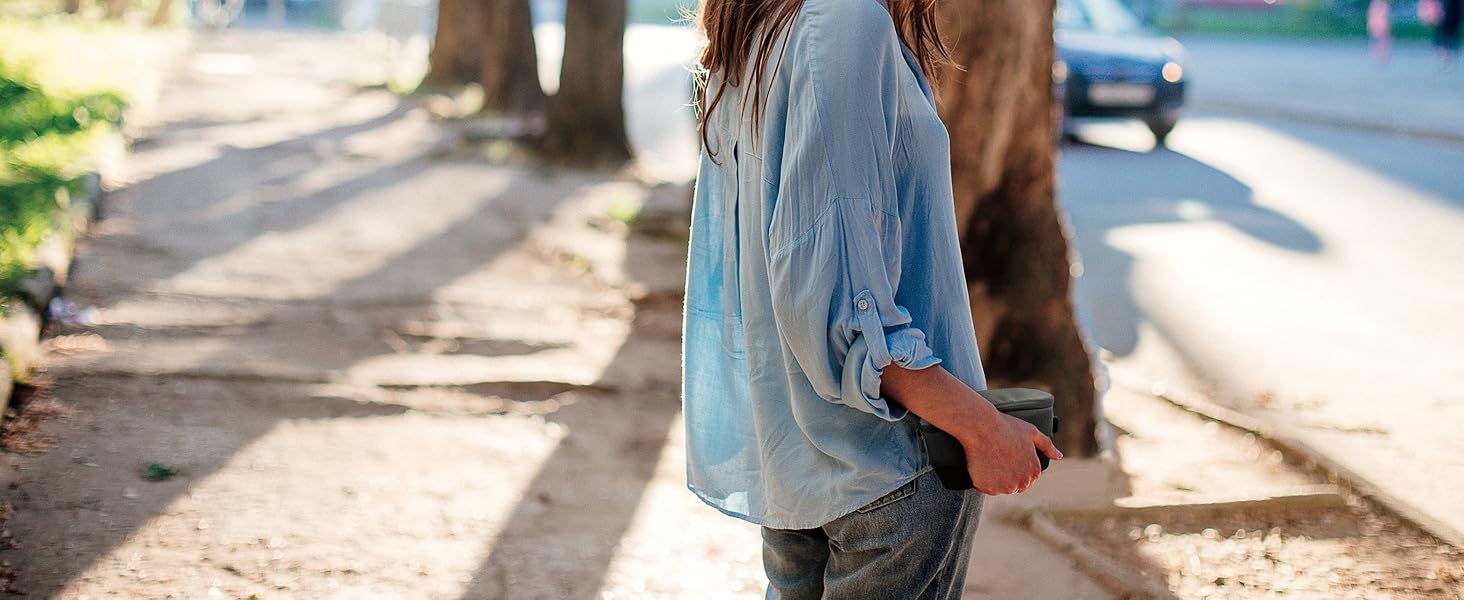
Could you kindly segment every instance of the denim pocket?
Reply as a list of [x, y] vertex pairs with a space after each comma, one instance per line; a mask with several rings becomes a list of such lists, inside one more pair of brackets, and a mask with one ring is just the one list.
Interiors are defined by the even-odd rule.
[[855, 511], [862, 514], [870, 512], [889, 505], [914, 495], [917, 490], [917, 478], [904, 485], [890, 493]]

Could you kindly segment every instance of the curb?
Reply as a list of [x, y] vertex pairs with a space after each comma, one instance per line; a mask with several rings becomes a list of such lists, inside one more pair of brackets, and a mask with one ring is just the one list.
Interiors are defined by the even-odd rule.
[[1018, 522], [1024, 521], [1028, 529], [1038, 538], [1070, 556], [1083, 572], [1094, 578], [1101, 586], [1112, 592], [1119, 598], [1149, 598], [1163, 600], [1178, 600], [1177, 596], [1163, 583], [1144, 577], [1137, 571], [1095, 551], [1080, 539], [1059, 527], [1053, 519], [1045, 513], [1039, 511], [1031, 513]]
[[74, 243], [99, 216], [104, 195], [99, 174], [94, 172], [82, 177], [82, 192], [65, 209], [58, 230], [48, 237], [38, 250], [38, 265], [20, 285], [21, 299], [9, 306], [9, 314], [0, 319], [0, 360], [0, 397], [0, 423], [4, 422], [17, 386], [25, 381], [22, 374], [31, 372], [42, 356], [41, 337], [50, 303], [62, 294], [73, 260]]
[[1013, 520], [1026, 526], [1032, 534], [1071, 557], [1081, 570], [1118, 597], [1177, 600], [1177, 596], [1164, 582], [1143, 576], [1138, 570], [1104, 555], [1057, 524], [1053, 516], [1070, 516], [1090, 520], [1114, 517], [1171, 516], [1176, 514], [1216, 511], [1244, 511], [1257, 508], [1300, 508], [1339, 509], [1347, 506], [1347, 499], [1339, 488], [1330, 484], [1299, 486], [1281, 493], [1220, 497], [1188, 494], [1144, 503], [1119, 504], [1095, 509], [1053, 510], [1036, 510], [1014, 516]]
[[1132, 392], [1157, 398], [1183, 410], [1253, 435], [1275, 448], [1290, 460], [1321, 470], [1331, 481], [1338, 482], [1348, 490], [1371, 501], [1387, 512], [1415, 526], [1444, 543], [1459, 548], [1464, 548], [1464, 533], [1432, 517], [1401, 499], [1385, 491], [1382, 487], [1290, 434], [1286, 430], [1191, 394], [1158, 393], [1145, 389], [1130, 378], [1112, 377], [1114, 384], [1123, 386]]
[[1300, 109], [1231, 100], [1196, 100], [1192, 106], [1197, 109], [1283, 119], [1296, 122], [1413, 138], [1464, 144], [1464, 131], [1432, 130], [1408, 125], [1370, 121], [1363, 119], [1319, 113]]

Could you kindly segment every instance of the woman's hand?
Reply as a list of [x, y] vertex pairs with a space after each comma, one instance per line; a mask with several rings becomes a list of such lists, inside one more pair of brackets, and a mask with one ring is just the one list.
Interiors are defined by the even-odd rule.
[[923, 370], [905, 370], [892, 365], [884, 370], [881, 391], [930, 423], [954, 436], [961, 443], [967, 459], [967, 468], [975, 488], [989, 495], [1016, 493], [1026, 490], [1042, 473], [1036, 451], [1044, 452], [1051, 459], [1060, 460], [1063, 456], [1050, 440], [1031, 424], [999, 412], [993, 404], [937, 365]]
[[1063, 456], [1050, 439], [1028, 422], [1005, 414], [997, 413], [997, 418], [988, 426], [958, 437], [965, 451], [968, 471], [975, 488], [985, 494], [996, 495], [1020, 493], [1030, 487], [1040, 476], [1042, 471], [1036, 452], [1040, 451], [1053, 460], [1061, 460]]

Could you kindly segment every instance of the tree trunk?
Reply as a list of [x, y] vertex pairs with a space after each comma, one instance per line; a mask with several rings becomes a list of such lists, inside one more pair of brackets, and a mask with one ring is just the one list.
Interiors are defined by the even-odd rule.
[[81, 10], [81, 0], [63, 0], [63, 12], [70, 14], [78, 14]]
[[107, 0], [105, 14], [105, 19], [117, 20], [122, 18], [129, 4], [129, 0]]
[[567, 0], [565, 20], [565, 50], [558, 93], [551, 99], [546, 133], [542, 141], [541, 152], [550, 159], [580, 164], [615, 165], [625, 163], [631, 156], [624, 119], [623, 100], [623, 47], [627, 8], [626, 0]]
[[498, 114], [535, 114], [544, 111], [546, 99], [538, 74], [538, 57], [533, 31], [533, 22], [529, 0], [489, 0], [489, 5], [482, 10], [482, 30], [484, 34], [482, 46], [480, 82], [484, 90], [484, 112]]
[[940, 3], [944, 38], [956, 41], [952, 57], [966, 72], [945, 68], [939, 94], [942, 116], [950, 132], [957, 218], [977, 334], [983, 343], [983, 360], [992, 386], [1042, 387], [1055, 394], [1062, 423], [1056, 442], [1066, 453], [1082, 456], [1096, 454], [1096, 400], [1090, 355], [1075, 318], [1067, 227], [1056, 207], [1052, 85], [1054, 0], [990, 0]]
[[429, 70], [425, 80], [429, 85], [441, 88], [449, 88], [475, 82], [481, 70], [481, 63], [483, 38], [481, 13], [485, 11], [483, 4], [497, 5], [505, 0], [439, 0], [436, 31], [429, 57]]
[[154, 27], [162, 27], [171, 24], [173, 0], [159, 0], [154, 14], [150, 24]]

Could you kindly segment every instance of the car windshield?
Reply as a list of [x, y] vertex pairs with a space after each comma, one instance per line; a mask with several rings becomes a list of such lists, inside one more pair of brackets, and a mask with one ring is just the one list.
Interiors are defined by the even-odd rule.
[[1058, 0], [1055, 16], [1055, 22], [1058, 29], [1091, 31], [1110, 34], [1137, 33], [1143, 31], [1143, 27], [1135, 15], [1118, 0]]

